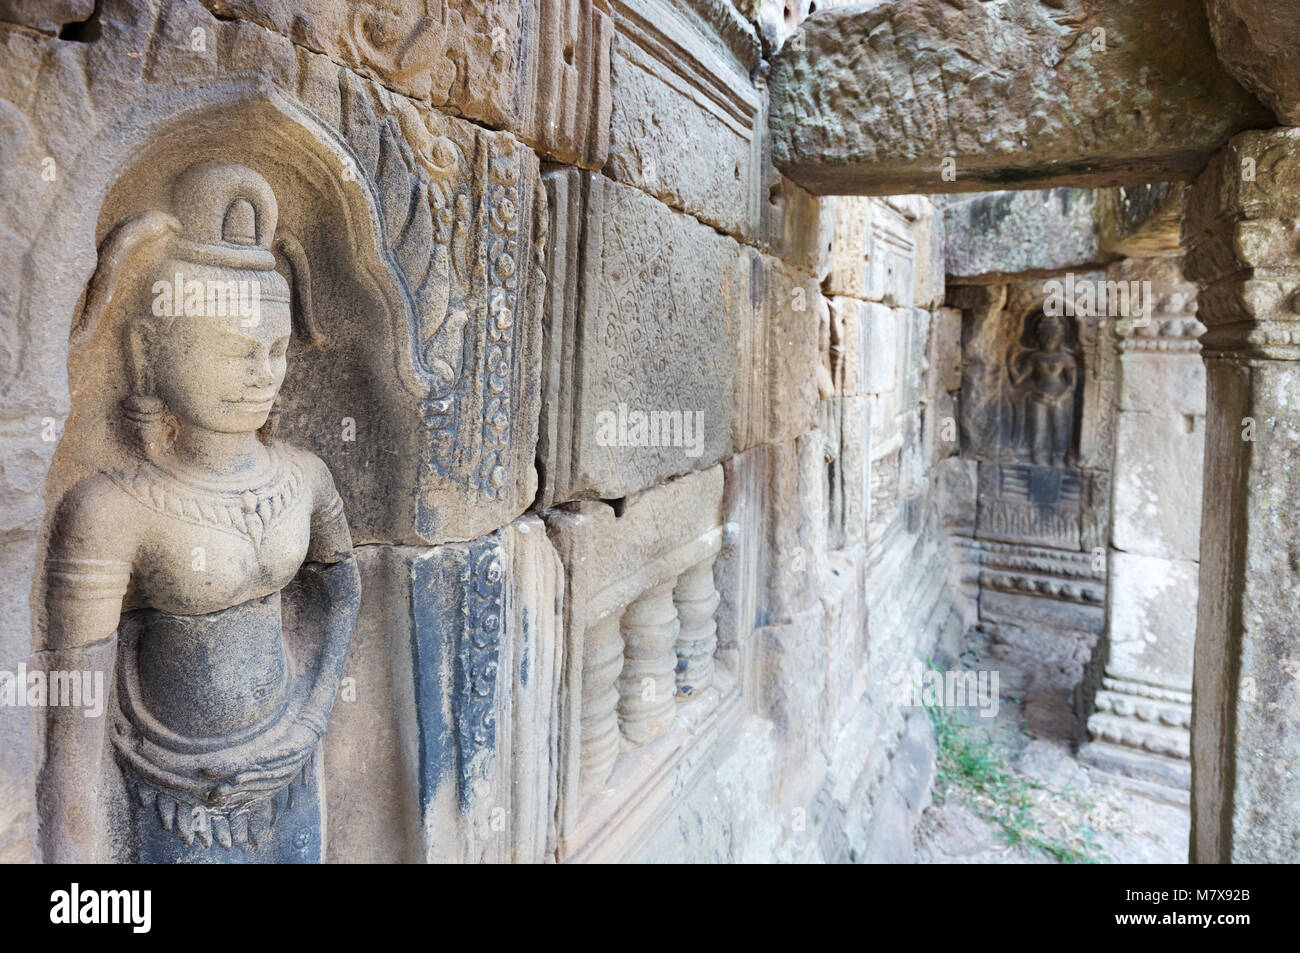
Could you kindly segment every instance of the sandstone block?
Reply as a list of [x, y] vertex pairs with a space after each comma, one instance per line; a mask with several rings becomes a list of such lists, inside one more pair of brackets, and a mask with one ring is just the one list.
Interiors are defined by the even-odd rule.
[[504, 529], [475, 541], [428, 548], [375, 546], [359, 548], [364, 599], [338, 702], [326, 740], [329, 848], [334, 860], [381, 862], [541, 862], [552, 848], [547, 836], [555, 806], [552, 770], [561, 659], [562, 570], [540, 519], [525, 516]]
[[778, 259], [762, 256], [752, 278], [760, 285], [753, 296], [762, 305], [754, 320], [745, 321], [738, 329], [733, 427], [733, 447], [739, 451], [760, 443], [789, 441], [814, 427], [817, 391], [814, 373], [817, 360], [819, 288], [809, 275], [792, 269]]
[[406, 5], [386, 0], [346, 3], [335, 0], [310, 0], [290, 5], [271, 0], [203, 0], [206, 7], [224, 19], [251, 22], [291, 39], [297, 46], [326, 55], [400, 93], [450, 114], [463, 116], [496, 129], [508, 130], [550, 157], [589, 168], [599, 168], [607, 153], [610, 109], [609, 80], [612, 19], [605, 0], [533, 0], [507, 5], [458, 4]]
[[1076, 12], [1028, 0], [999, 5], [972, 3], [957, 7], [934, 0], [907, 1], [824, 11], [809, 18], [774, 58], [770, 83], [774, 158], [784, 173], [815, 194], [875, 194], [974, 190], [1018, 184], [1095, 186], [1146, 182], [1162, 174], [1174, 179], [1193, 171], [1236, 132], [1271, 120], [1216, 60], [1202, 3], [1182, 0], [1154, 7], [1140, 0], [1118, 0]]
[[617, 498], [680, 473], [707, 468], [727, 456], [733, 447], [733, 404], [739, 336], [748, 323], [752, 251], [628, 186], [575, 170], [557, 170], [546, 175], [552, 220], [546, 266], [550, 277], [543, 344], [543, 396], [538, 457], [542, 471], [541, 505], [580, 498]]
[[760, 98], [747, 76], [758, 61], [759, 45], [751, 27], [727, 4], [708, 2], [681, 5], [657, 0], [612, 0], [616, 29], [611, 71], [613, 104], [607, 174], [740, 239], [753, 240], [759, 220], [760, 143], [757, 131], [761, 116]]

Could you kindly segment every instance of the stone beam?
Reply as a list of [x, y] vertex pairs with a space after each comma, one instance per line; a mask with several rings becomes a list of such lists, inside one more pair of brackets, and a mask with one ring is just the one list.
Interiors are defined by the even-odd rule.
[[991, 284], [1095, 269], [1120, 258], [1155, 258], [1179, 253], [1184, 183], [1177, 182], [1098, 189], [1059, 188], [1043, 190], [1014, 190], [948, 198], [944, 214], [945, 270], [949, 284]]
[[973, 284], [998, 284], [1014, 279], [1043, 277], [1068, 271], [1093, 271], [1115, 257], [1104, 252], [1097, 224], [1099, 190], [1060, 188], [1040, 191], [998, 191], [951, 203], [944, 211], [945, 269], [948, 283]]
[[771, 74], [771, 125], [775, 163], [788, 177], [815, 194], [870, 194], [975, 191], [1024, 187], [1125, 185], [1190, 177], [1237, 131], [1273, 124], [1269, 112], [1218, 64], [1201, 0], [1096, 0], [975, 2], [971, 0], [902, 0], [823, 11], [809, 17], [774, 59]]
[[1272, 109], [1280, 122], [1286, 125], [1300, 125], [1300, 0], [1206, 0], [1205, 5], [1213, 38], [1220, 60], [1238, 81]]

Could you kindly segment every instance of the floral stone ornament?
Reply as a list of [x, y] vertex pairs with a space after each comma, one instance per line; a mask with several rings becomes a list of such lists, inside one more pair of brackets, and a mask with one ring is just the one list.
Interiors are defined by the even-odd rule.
[[63, 498], [49, 527], [45, 641], [38, 655], [48, 669], [113, 671], [115, 688], [106, 718], [87, 718], [76, 708], [50, 708], [40, 788], [42, 846], [46, 861], [119, 860], [142, 862], [318, 862], [323, 854], [320, 742], [335, 697], [358, 611], [359, 583], [347, 522], [329, 470], [315, 455], [271, 438], [271, 410], [285, 376], [290, 337], [312, 341], [305, 281], [290, 282], [275, 270], [276, 199], [263, 176], [245, 167], [204, 162], [185, 171], [174, 185], [171, 212], [147, 211], [124, 221], [105, 238], [74, 341], [120, 332], [123, 369], [130, 377], [130, 396], [122, 403], [121, 443]]

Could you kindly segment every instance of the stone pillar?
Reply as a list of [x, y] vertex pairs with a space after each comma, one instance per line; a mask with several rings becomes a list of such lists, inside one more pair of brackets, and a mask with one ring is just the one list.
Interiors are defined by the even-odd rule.
[[675, 648], [680, 626], [673, 600], [673, 580], [647, 590], [627, 608], [623, 616], [624, 662], [618, 681], [620, 723], [623, 735], [631, 745], [643, 745], [662, 735], [671, 725], [675, 711], [677, 654]]
[[1143, 314], [1117, 321], [1119, 359], [1112, 472], [1113, 480], [1106, 629], [1093, 658], [1100, 674], [1087, 723], [1088, 741], [1079, 757], [1111, 770], [1183, 788], [1190, 787], [1189, 737], [1205, 423], [1205, 374], [1197, 337], [1203, 329], [1194, 316], [1196, 287], [1183, 282], [1177, 257], [1122, 261], [1108, 268], [1107, 280], [1139, 293]]
[[679, 701], [689, 701], [709, 688], [713, 681], [717, 626], [714, 615], [721, 599], [714, 585], [713, 570], [716, 554], [684, 571], [678, 578], [673, 596], [681, 626], [676, 641], [676, 691]]
[[1300, 860], [1300, 567], [1300, 317], [1300, 127], [1242, 133], [1215, 156], [1193, 186], [1184, 219], [1185, 273], [1198, 283], [1199, 318], [1209, 328], [1201, 340], [1207, 371], [1207, 418], [1198, 615], [1193, 692], [1191, 861], [1198, 862], [1275, 862]]
[[582, 692], [581, 705], [579, 797], [585, 798], [601, 789], [607, 781], [620, 750], [620, 738], [618, 711], [620, 691], [616, 686], [623, 668], [623, 643], [619, 614], [610, 614], [588, 628], [583, 648]]

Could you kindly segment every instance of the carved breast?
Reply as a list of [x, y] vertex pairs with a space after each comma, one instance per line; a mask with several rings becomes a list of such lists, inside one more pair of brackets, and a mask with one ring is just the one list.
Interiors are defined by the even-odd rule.
[[127, 608], [152, 608], [176, 615], [196, 615], [214, 612], [279, 591], [293, 579], [308, 552], [313, 498], [307, 477], [292, 448], [269, 448], [273, 465], [269, 474], [249, 487], [222, 488], [200, 485], [150, 463], [141, 463], [134, 471], [113, 476], [113, 482], [135, 502], [141, 526], [136, 535], [142, 541], [135, 560]]

